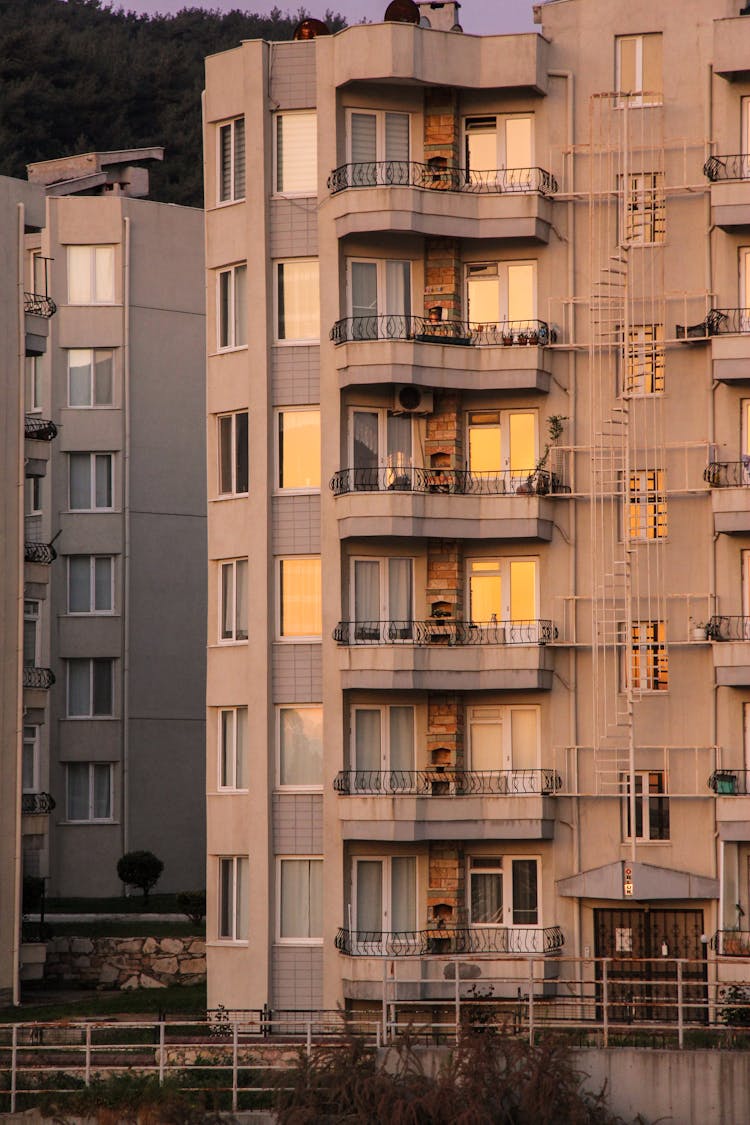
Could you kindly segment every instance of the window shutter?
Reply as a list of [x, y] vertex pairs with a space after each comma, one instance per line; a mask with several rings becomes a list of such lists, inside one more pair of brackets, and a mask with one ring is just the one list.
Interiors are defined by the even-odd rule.
[[358, 163], [374, 162], [377, 158], [376, 143], [377, 125], [375, 114], [351, 113], [351, 163]]
[[385, 113], [385, 160], [409, 162], [409, 114]]
[[231, 125], [225, 125], [220, 128], [220, 171], [219, 202], [230, 200], [232, 183], [231, 176]]
[[245, 146], [245, 123], [244, 118], [239, 118], [234, 123], [234, 188], [233, 199], [241, 199], [245, 198], [245, 171], [246, 167]]

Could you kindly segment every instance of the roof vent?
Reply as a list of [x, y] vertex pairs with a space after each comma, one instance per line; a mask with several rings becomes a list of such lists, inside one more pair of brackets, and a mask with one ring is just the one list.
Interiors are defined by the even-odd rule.
[[420, 21], [420, 15], [418, 5], [412, 0], [393, 0], [388, 6], [385, 13], [384, 20], [388, 22], [398, 22], [418, 25]]
[[306, 40], [313, 39], [322, 35], [330, 35], [331, 33], [326, 23], [316, 18], [306, 18], [296, 25], [293, 34], [293, 40]]

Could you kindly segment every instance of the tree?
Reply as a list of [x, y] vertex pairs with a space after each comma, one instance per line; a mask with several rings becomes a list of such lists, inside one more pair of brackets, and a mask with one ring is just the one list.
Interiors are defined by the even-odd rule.
[[117, 875], [125, 885], [141, 889], [145, 900], [163, 872], [164, 866], [163, 862], [151, 852], [147, 850], [136, 850], [124, 854], [117, 862]]

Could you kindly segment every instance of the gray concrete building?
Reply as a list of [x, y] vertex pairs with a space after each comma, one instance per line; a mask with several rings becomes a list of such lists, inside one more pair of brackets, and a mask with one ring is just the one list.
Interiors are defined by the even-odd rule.
[[384, 975], [407, 983], [412, 999], [435, 1003], [451, 993], [444, 958], [460, 955], [505, 973], [514, 996], [529, 968], [514, 957], [537, 957], [546, 998], [583, 972], [595, 996], [595, 958], [612, 957], [628, 990], [646, 957], [687, 958], [697, 981], [742, 979], [750, 949], [750, 736], [748, 427], [750, 18], [729, 2], [551, 0], [537, 6], [535, 34], [477, 37], [461, 34], [456, 3], [392, 4], [384, 22], [277, 44], [251, 42], [207, 60], [205, 103], [209, 597], [207, 695], [208, 921], [209, 1004], [252, 1009], [366, 1009], [382, 1002]]

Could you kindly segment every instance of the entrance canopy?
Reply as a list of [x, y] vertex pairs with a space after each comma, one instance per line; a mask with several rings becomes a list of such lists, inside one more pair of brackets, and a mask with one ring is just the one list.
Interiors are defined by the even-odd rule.
[[626, 860], [620, 860], [600, 867], [593, 868], [571, 877], [557, 881], [556, 886], [558, 895], [568, 897], [627, 901], [705, 899], [719, 899], [719, 880], [709, 877], [659, 866]]

